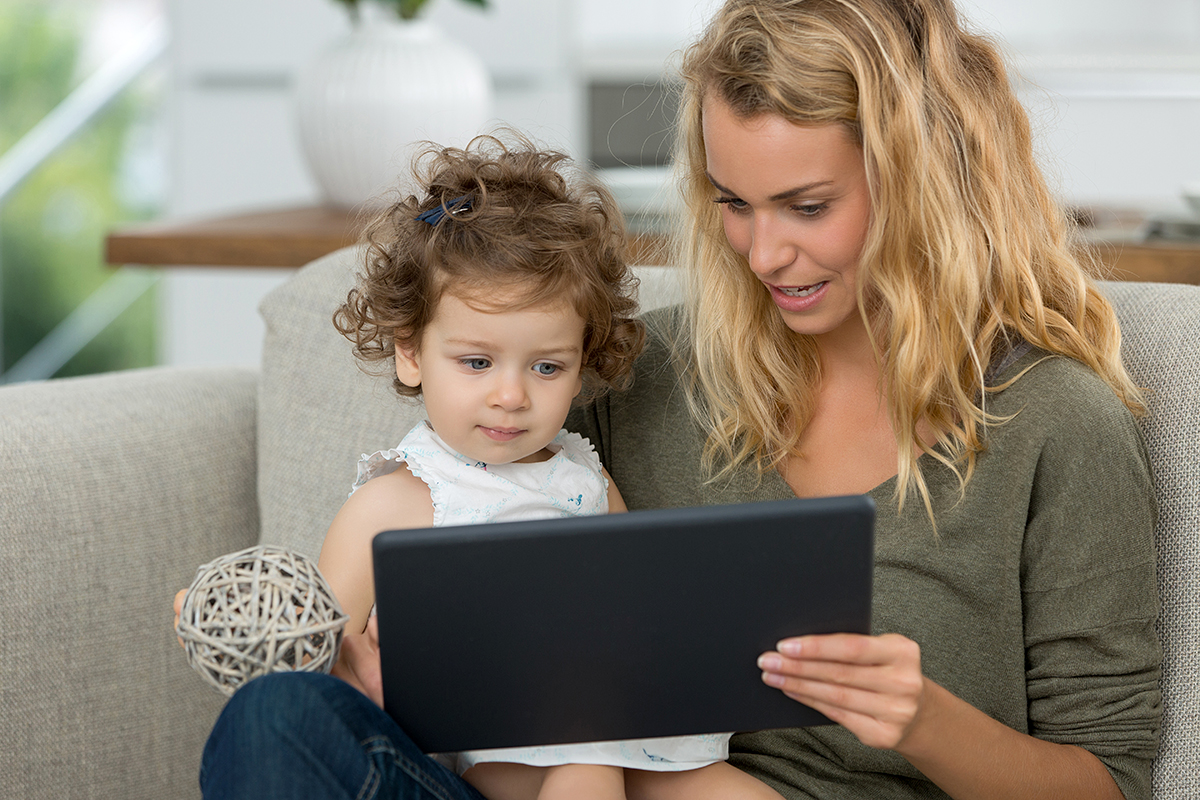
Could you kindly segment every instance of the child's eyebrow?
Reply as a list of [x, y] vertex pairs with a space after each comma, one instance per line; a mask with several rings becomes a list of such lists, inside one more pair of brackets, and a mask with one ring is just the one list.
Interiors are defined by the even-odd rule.
[[[495, 348], [495, 343], [477, 340], [453, 338], [446, 340], [446, 344], [452, 346], [484, 350], [489, 350]], [[538, 350], [539, 355], [573, 355], [582, 351], [582, 345], [571, 344], [554, 347], [553, 346]]]
[[545, 349], [547, 350], [539, 351], [544, 355], [573, 355], [582, 351], [582, 346], [578, 345], [565, 345], [560, 347]]
[[457, 338], [452, 338], [445, 340], [446, 344], [451, 345], [475, 348], [484, 349], [488, 349], [492, 347], [494, 343], [485, 341]]

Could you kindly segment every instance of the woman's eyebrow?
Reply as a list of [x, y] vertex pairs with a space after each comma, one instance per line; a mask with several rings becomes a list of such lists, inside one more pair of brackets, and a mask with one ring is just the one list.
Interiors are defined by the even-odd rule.
[[[768, 202], [777, 202], [793, 198], [799, 195], [805, 194], [817, 189], [834, 185], [832, 180], [823, 180], [809, 183], [778, 193], [767, 198]], [[706, 176], [712, 185], [721, 192], [733, 196], [737, 196], [737, 194], [718, 183], [710, 174], [706, 172]]]

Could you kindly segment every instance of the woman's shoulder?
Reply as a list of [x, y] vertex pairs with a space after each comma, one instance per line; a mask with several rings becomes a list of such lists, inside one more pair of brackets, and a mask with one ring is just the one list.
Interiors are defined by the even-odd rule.
[[1134, 424], [1133, 415], [1106, 381], [1091, 368], [1076, 359], [1032, 348], [991, 380], [993, 388], [988, 393], [989, 412], [1001, 416], [1037, 412], [1049, 422], [1089, 421], [1093, 423]]
[[621, 405], [634, 404], [648, 400], [656, 404], [662, 402], [663, 395], [671, 397], [678, 395], [681, 377], [679, 352], [680, 336], [684, 323], [682, 305], [657, 308], [644, 314], [641, 318], [645, 325], [646, 335], [645, 345], [635, 364], [633, 381], [628, 389], [610, 392], [599, 398], [600, 405], [615, 399]]
[[1102, 476], [1119, 475], [1112, 480], [1145, 488], [1150, 467], [1144, 438], [1133, 414], [1111, 388], [1095, 371], [1078, 360], [1033, 349], [998, 377], [998, 391], [990, 392], [984, 410], [994, 418], [988, 429], [988, 450], [1027, 464], [1039, 474], [1091, 475], [1097, 492], [1109, 484]]
[[646, 333], [646, 343], [643, 357], [662, 358], [669, 356], [677, 345], [680, 335], [684, 328], [685, 317], [682, 304], [657, 308], [645, 313], [641, 318], [645, 325]]

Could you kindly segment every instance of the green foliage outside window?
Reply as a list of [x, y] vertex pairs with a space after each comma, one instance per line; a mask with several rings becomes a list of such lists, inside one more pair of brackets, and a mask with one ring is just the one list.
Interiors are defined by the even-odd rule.
[[[143, 126], [149, 99], [144, 86], [135, 85], [38, 169], [1, 207], [0, 215], [0, 372], [12, 366], [114, 272], [102, 262], [105, 233], [123, 222], [149, 218], [155, 213], [154, 198], [140, 198], [128, 179], [130, 163], [136, 163], [137, 148], [130, 135]], [[84, 78], [77, 68], [83, 5], [74, 7], [21, 0], [0, 0], [0, 153], [4, 152], [48, 113]], [[78, 375], [152, 365], [156, 359], [156, 304], [152, 289], [62, 368], [56, 376]]]

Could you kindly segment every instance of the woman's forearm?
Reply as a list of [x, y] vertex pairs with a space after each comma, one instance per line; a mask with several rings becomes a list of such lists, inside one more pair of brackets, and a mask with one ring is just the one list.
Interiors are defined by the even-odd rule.
[[985, 800], [1049, 798], [1056, 800], [1123, 800], [1123, 796], [1108, 771], [1096, 756], [1079, 747], [1048, 742], [1019, 732], [997, 721], [926, 678], [919, 717], [895, 750], [955, 800]]
[[1048, 742], [1019, 732], [994, 719], [923, 675], [918, 644], [900, 635], [827, 634], [782, 640], [776, 652], [765, 653], [758, 659], [764, 681], [842, 725], [867, 746], [895, 751], [956, 800], [1028, 800], [1039, 798], [1065, 800], [1123, 800], [1122, 794], [1101, 761], [1082, 748]]

